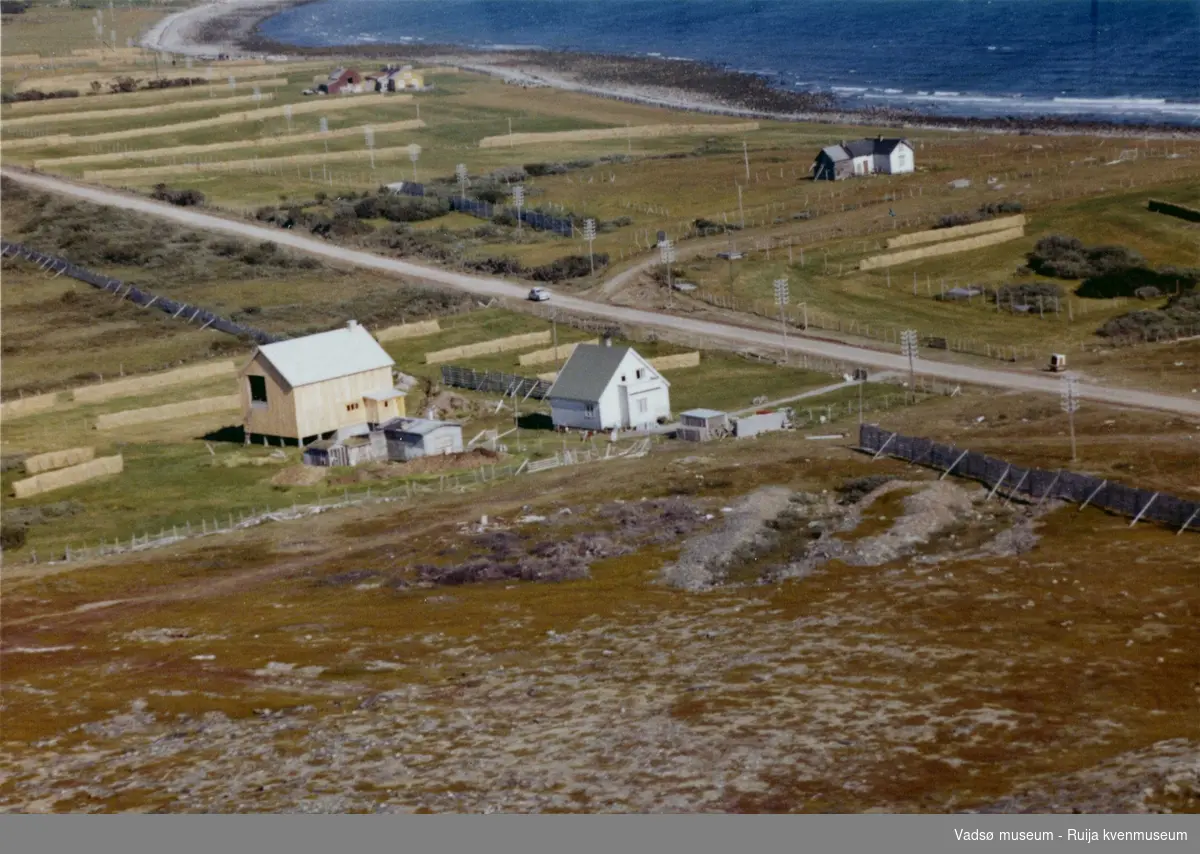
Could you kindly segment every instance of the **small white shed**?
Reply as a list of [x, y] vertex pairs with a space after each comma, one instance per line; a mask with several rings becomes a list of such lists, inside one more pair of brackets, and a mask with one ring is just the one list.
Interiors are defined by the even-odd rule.
[[661, 419], [670, 417], [669, 382], [631, 347], [613, 347], [608, 340], [602, 345], [581, 344], [577, 346], [548, 393], [553, 424], [557, 428], [592, 430], [629, 429], [650, 429]]

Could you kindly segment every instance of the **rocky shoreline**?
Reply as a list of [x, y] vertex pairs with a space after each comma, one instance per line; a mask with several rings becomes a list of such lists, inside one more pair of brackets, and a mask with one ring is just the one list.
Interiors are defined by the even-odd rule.
[[239, 56], [407, 60], [460, 68], [497, 77], [519, 86], [546, 86], [634, 102], [725, 115], [778, 120], [912, 129], [977, 130], [1001, 133], [1051, 135], [1086, 134], [1119, 137], [1188, 138], [1200, 135], [1200, 129], [1161, 123], [1121, 123], [1050, 116], [971, 117], [942, 115], [892, 107], [848, 108], [827, 92], [794, 92], [774, 87], [767, 78], [696, 61], [553, 51], [473, 51], [447, 44], [384, 44], [302, 47], [273, 40], [261, 34], [260, 24], [281, 11], [317, 0], [227, 0], [175, 14], [152, 29], [142, 43], [168, 52]]

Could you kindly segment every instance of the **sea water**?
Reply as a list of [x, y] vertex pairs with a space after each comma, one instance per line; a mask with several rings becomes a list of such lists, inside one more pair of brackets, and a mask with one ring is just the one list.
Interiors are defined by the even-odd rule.
[[1071, 116], [1114, 121], [1151, 121], [1200, 126], [1200, 0], [322, 0], [282, 12], [262, 25], [263, 34], [283, 42], [308, 46], [382, 43], [437, 43], [484, 49], [515, 47], [700, 60], [763, 75], [780, 88], [833, 92], [848, 106], [897, 106], [956, 116]]

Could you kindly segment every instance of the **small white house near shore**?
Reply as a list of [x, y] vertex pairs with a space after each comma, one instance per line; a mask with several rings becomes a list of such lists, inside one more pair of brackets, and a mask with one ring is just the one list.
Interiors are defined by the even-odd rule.
[[835, 180], [872, 174], [900, 174], [913, 172], [915, 168], [915, 157], [913, 147], [907, 139], [897, 138], [867, 138], [825, 147], [817, 155], [812, 168], [814, 180]]
[[614, 429], [650, 429], [661, 419], [670, 417], [669, 382], [630, 346], [613, 347], [608, 339], [601, 345], [580, 344], [576, 347], [566, 364], [558, 373], [548, 395], [553, 423], [556, 428], [603, 431]]

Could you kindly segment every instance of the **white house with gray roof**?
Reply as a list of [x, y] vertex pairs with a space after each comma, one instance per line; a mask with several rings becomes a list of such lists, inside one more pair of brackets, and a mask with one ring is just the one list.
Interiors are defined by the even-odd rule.
[[840, 180], [844, 178], [874, 174], [893, 174], [912, 173], [915, 168], [915, 156], [911, 143], [905, 138], [885, 138], [881, 136], [874, 138], [867, 138], [825, 147], [817, 156], [812, 167], [814, 180]]
[[566, 364], [558, 374], [548, 394], [553, 424], [557, 428], [604, 431], [614, 429], [646, 429], [656, 426], [658, 419], [670, 417], [669, 382], [630, 346], [613, 347], [608, 340], [602, 345], [581, 344], [577, 346]]
[[393, 387], [393, 360], [365, 328], [352, 320], [339, 329], [260, 346], [240, 373], [239, 381], [245, 434], [249, 436], [290, 438], [304, 444], [336, 434], [340, 437], [368, 432], [373, 427], [405, 415], [404, 392]]

